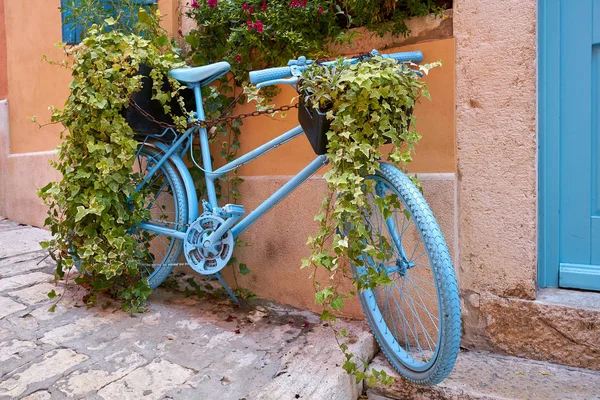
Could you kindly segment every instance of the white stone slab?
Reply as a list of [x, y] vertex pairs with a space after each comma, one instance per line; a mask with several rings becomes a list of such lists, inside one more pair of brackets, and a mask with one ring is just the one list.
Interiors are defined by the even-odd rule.
[[50, 300], [48, 296], [49, 292], [58, 288], [52, 283], [43, 283], [12, 292], [7, 293], [12, 297], [18, 300], [23, 303], [31, 305]]
[[5, 317], [15, 312], [20, 311], [25, 309], [27, 307], [8, 298], [0, 296], [0, 320]]
[[145, 363], [146, 361], [140, 354], [126, 350], [121, 351], [110, 355], [104, 358], [105, 364], [110, 366], [110, 370], [97, 369], [91, 369], [83, 372], [79, 371], [75, 371], [67, 377], [57, 382], [55, 386], [69, 398], [85, 398], [89, 392], [95, 392], [110, 383], [118, 380]]
[[107, 386], [99, 391], [98, 395], [102, 398], [109, 400], [116, 399], [124, 400], [135, 399], [155, 400], [162, 399], [165, 393], [184, 384], [193, 374], [193, 371], [168, 361], [164, 360], [155, 360], [146, 366], [135, 370], [123, 378]]
[[25, 274], [30, 272], [48, 267], [51, 262], [55, 265], [51, 259], [47, 258], [42, 261], [43, 255], [42, 253], [30, 253], [25, 255], [12, 257], [6, 259], [0, 260], [0, 278], [12, 277], [12, 276]]
[[37, 228], [28, 227], [28, 228], [5, 231], [0, 232], [0, 258], [3, 258], [25, 253], [42, 250], [40, 242], [51, 238], [50, 232], [48, 231]]
[[12, 358], [19, 359], [21, 358], [20, 353], [26, 352], [35, 348], [36, 344], [30, 341], [14, 340], [13, 341], [0, 343], [0, 364]]
[[54, 279], [52, 275], [40, 272], [36, 272], [24, 275], [19, 275], [7, 278], [0, 279], [0, 293], [5, 293], [8, 291], [14, 290], [25, 287], [31, 286], [39, 283], [48, 282]]
[[45, 354], [42, 360], [36, 363], [31, 364], [28, 368], [20, 372], [14, 374], [0, 383], [0, 396], [17, 397], [24, 393], [29, 385], [44, 381], [55, 376], [60, 376], [73, 367], [88, 359], [88, 356], [77, 353], [70, 349], [58, 349]]

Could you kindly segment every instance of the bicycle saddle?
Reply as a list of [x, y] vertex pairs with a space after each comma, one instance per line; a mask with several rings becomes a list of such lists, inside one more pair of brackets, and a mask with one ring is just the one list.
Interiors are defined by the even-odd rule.
[[169, 76], [181, 82], [189, 84], [194, 83], [200, 83], [201, 87], [207, 85], [227, 73], [230, 69], [230, 64], [226, 62], [218, 62], [216, 63], [198, 67], [186, 68], [178, 68], [169, 71]]

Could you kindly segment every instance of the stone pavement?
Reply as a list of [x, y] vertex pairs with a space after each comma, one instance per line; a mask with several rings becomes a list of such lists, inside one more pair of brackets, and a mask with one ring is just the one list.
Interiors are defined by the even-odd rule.
[[[337, 346], [331, 329], [323, 325], [316, 315], [275, 305], [242, 309], [235, 307], [227, 300], [200, 300], [195, 297], [185, 297], [182, 292], [159, 289], [149, 298], [150, 311], [133, 317], [114, 306], [98, 301], [96, 307], [85, 309], [82, 290], [70, 290], [58, 304], [54, 313], [47, 312], [53, 302], [46, 294], [54, 288], [60, 295], [65, 286], [55, 287], [52, 274], [54, 266], [40, 249], [38, 242], [49, 237], [46, 231], [0, 220], [0, 399], [18, 398], [35, 400], [74, 398], [103, 399], [321, 399], [355, 399], [363, 392], [340, 367], [343, 357]], [[376, 346], [364, 323], [346, 323], [351, 335], [346, 340], [364, 359], [373, 359]]]
[[[53, 314], [47, 311], [53, 303], [46, 295], [51, 289], [63, 294], [64, 284], [53, 285], [53, 264], [39, 247], [39, 241], [48, 238], [49, 232], [3, 220], [0, 216], [0, 399], [116, 399], [285, 400], [289, 399], [330, 400], [480, 399], [527, 399], [538, 400], [600, 399], [600, 372], [585, 370], [518, 358], [473, 352], [461, 353], [451, 376], [436, 387], [417, 387], [399, 378], [393, 386], [367, 388], [365, 393], [340, 367], [344, 360], [330, 328], [321, 323], [316, 315], [273, 304], [258, 303], [246, 308], [234, 307], [229, 301], [211, 298], [200, 300], [194, 296], [186, 297], [181, 291], [161, 289], [155, 291], [149, 300], [149, 312], [131, 316], [101, 298], [95, 307], [87, 309], [83, 300], [84, 291], [75, 287], [62, 298]], [[354, 353], [393, 374], [388, 363], [376, 352], [376, 345], [365, 323], [343, 322], [351, 334], [345, 340]]]

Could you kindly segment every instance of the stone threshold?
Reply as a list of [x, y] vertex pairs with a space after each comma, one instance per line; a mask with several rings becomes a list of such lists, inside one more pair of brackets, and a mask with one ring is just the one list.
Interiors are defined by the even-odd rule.
[[537, 399], [551, 400], [600, 399], [600, 372], [514, 357], [497, 355], [485, 352], [460, 352], [453, 371], [447, 379], [438, 385], [430, 387], [416, 386], [404, 380], [394, 373], [387, 361], [379, 354], [370, 365], [376, 368], [382, 368], [391, 373], [397, 378], [394, 384], [388, 387], [377, 386], [367, 389], [368, 400], [397, 400], [411, 399], [415, 400], [468, 399]]
[[461, 346], [473, 350], [480, 350], [549, 362], [593, 370], [600, 370], [600, 293], [548, 288], [539, 290], [535, 301], [511, 297], [501, 297], [488, 293], [476, 293], [465, 291], [461, 292], [463, 313], [463, 336]]
[[544, 288], [539, 290], [535, 301], [541, 304], [560, 306], [596, 312], [600, 312], [600, 292], [596, 292], [558, 288]]

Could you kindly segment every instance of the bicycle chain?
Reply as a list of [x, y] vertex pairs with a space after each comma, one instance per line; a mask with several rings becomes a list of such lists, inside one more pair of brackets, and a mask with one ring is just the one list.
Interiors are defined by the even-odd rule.
[[[235, 115], [226, 115], [207, 120], [199, 121], [188, 123], [187, 128], [198, 126], [209, 128], [211, 128], [222, 122], [245, 119], [249, 117], [256, 117], [262, 115], [271, 114], [288, 111], [299, 107], [299, 102], [292, 105], [285, 105], [268, 109], [255, 111], [248, 113], [242, 113]], [[153, 123], [163, 129], [178, 129], [176, 125], [157, 120], [149, 113], [143, 109], [130, 97], [130, 103], [140, 114]], [[237, 98], [236, 100], [231, 103], [237, 103]]]

